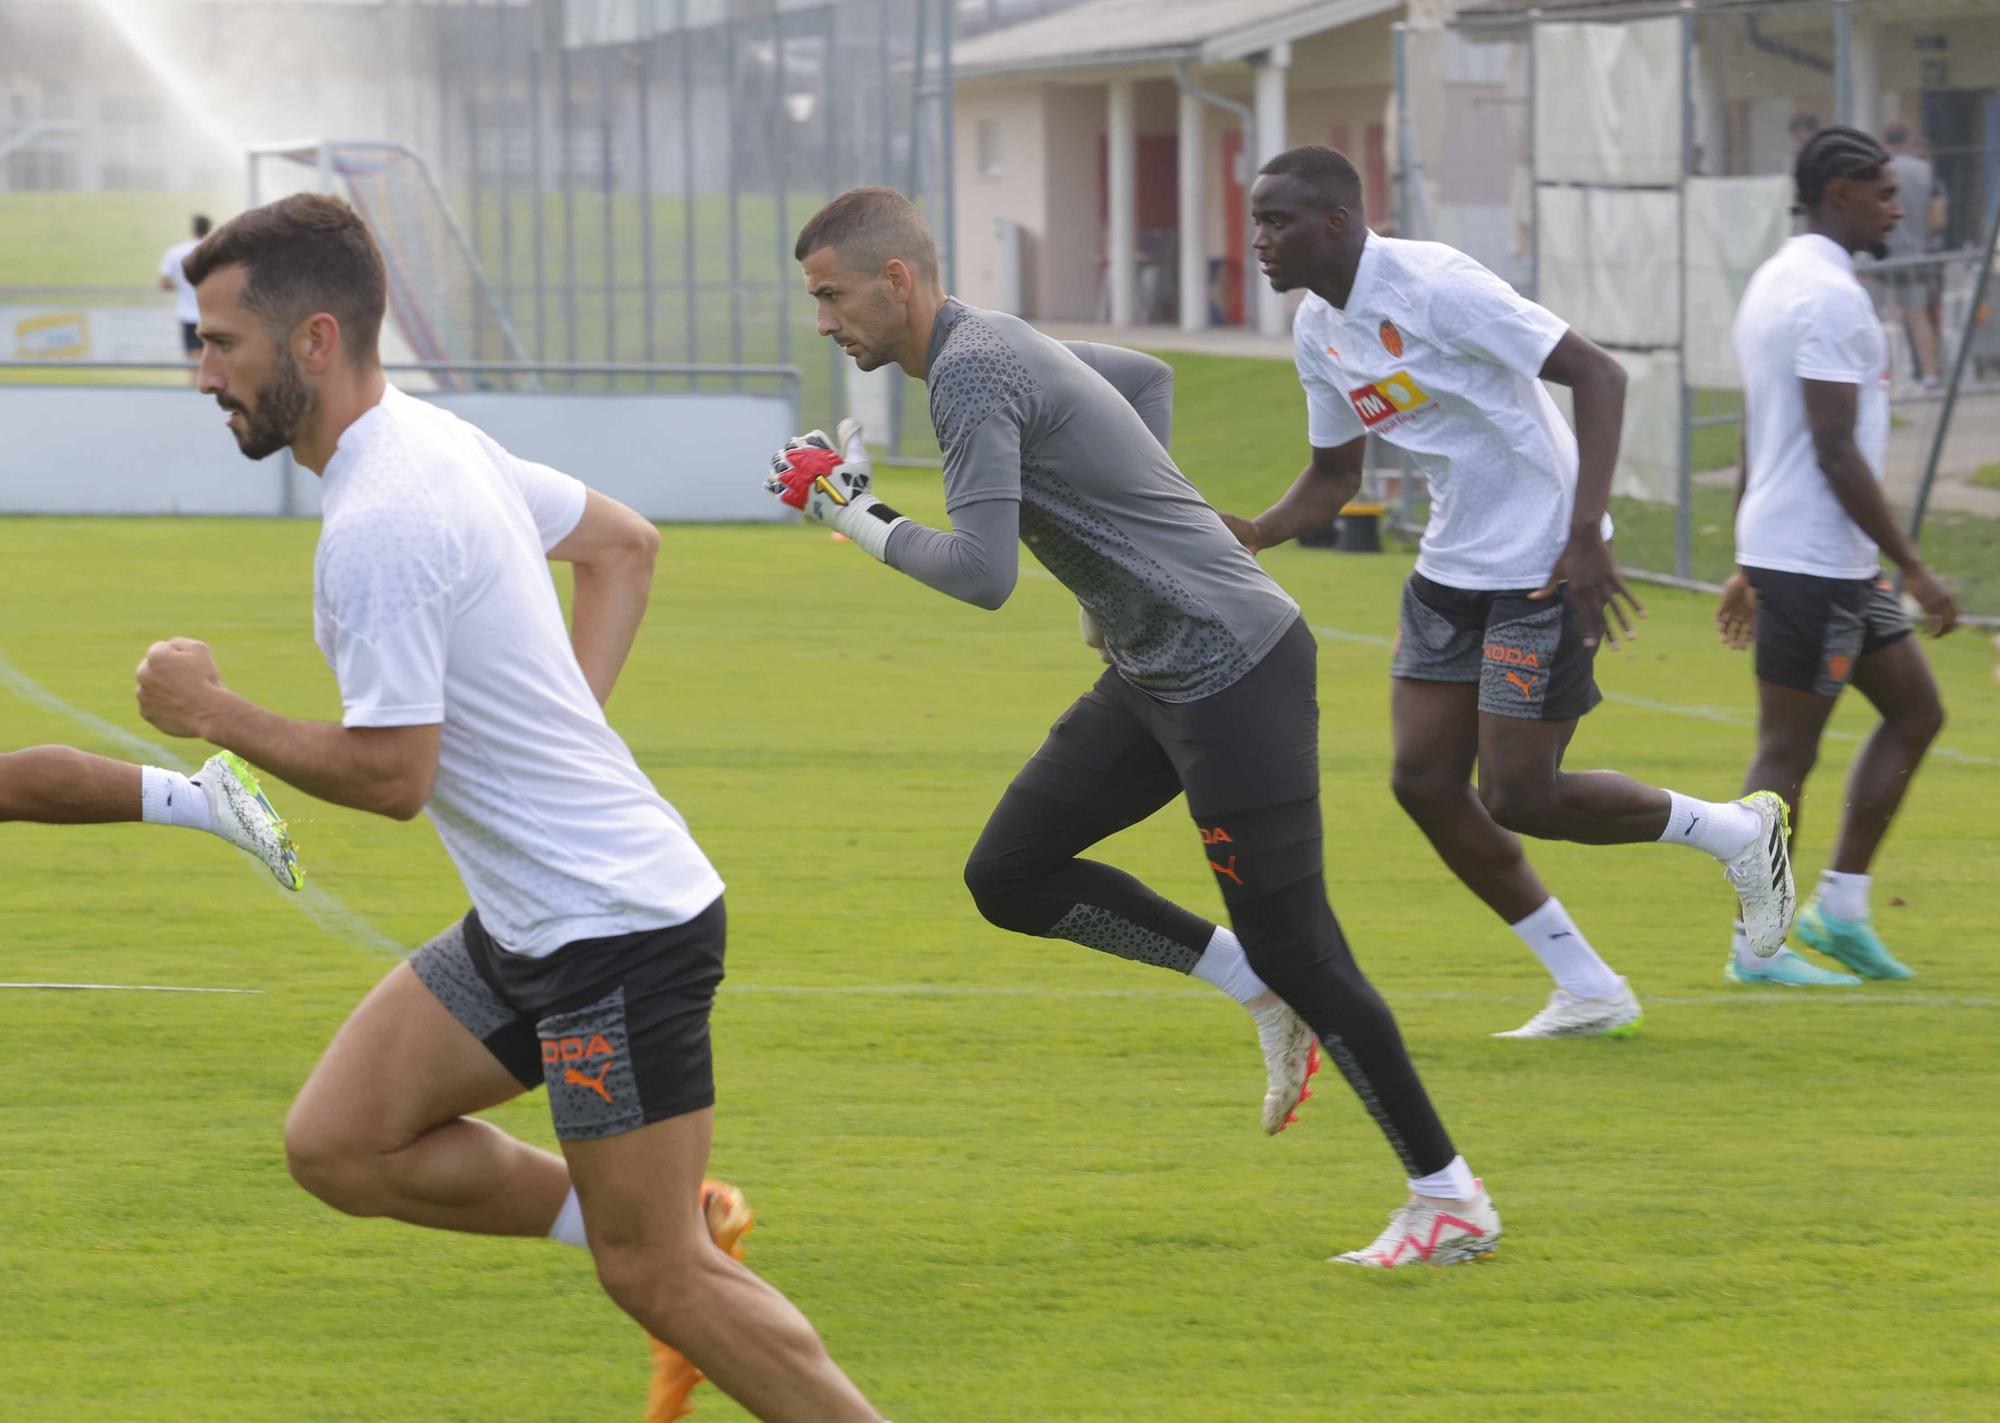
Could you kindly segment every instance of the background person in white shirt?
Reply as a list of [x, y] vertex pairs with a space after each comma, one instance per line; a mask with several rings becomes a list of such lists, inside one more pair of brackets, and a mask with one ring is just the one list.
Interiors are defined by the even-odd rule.
[[183, 269], [184, 260], [196, 249], [212, 228], [208, 216], [196, 214], [191, 221], [192, 237], [169, 246], [162, 255], [158, 271], [159, 288], [174, 293], [177, 319], [180, 325], [182, 348], [189, 362], [191, 383], [197, 380], [201, 342], [197, 334], [199, 312], [194, 286], [187, 278]]
[[[1639, 612], [1611, 557], [1605, 512], [1620, 434], [1625, 376], [1614, 359], [1466, 255], [1441, 244], [1382, 238], [1367, 231], [1358, 173], [1336, 149], [1307, 145], [1268, 161], [1252, 190], [1253, 246], [1275, 290], [1308, 289], [1294, 323], [1295, 357], [1308, 402], [1311, 461], [1282, 500], [1254, 520], [1231, 518], [1232, 529], [1254, 551], [1326, 523], [1358, 489], [1368, 433], [1411, 451], [1426, 473], [1433, 503], [1415, 571], [1405, 589], [1393, 675], [1394, 793], [1450, 868], [1532, 948], [1557, 982], [1546, 1007], [1511, 1037], [1549, 1037], [1631, 1032], [1641, 1019], [1636, 996], [1599, 956], [1527, 862], [1519, 835], [1605, 845], [1657, 841], [1695, 845], [1726, 865], [1762, 953], [1778, 952], [1792, 914], [1781, 801], [1768, 791], [1737, 802], [1707, 802], [1638, 783], [1614, 771], [1566, 772], [1561, 763], [1580, 716], [1600, 700], [1591, 670], [1609, 609], [1629, 636], [1623, 603]], [[1578, 432], [1571, 434], [1540, 380], [1571, 386]]]
[[[877, 1423], [879, 1417], [831, 1361], [802, 1314], [712, 1241], [702, 1185], [714, 1111], [708, 1018], [723, 959], [722, 885], [675, 810], [658, 796], [602, 713], [644, 613], [659, 536], [647, 520], [552, 469], [516, 459], [468, 423], [386, 386], [377, 351], [387, 288], [381, 256], [361, 219], [340, 199], [304, 193], [242, 215], [212, 234], [186, 265], [201, 302], [202, 390], [215, 396], [243, 453], [257, 459], [283, 446], [324, 481], [324, 520], [315, 569], [315, 636], [335, 673], [345, 710], [340, 724], [290, 719], [228, 691], [206, 646], [183, 638], [153, 645], [138, 673], [141, 712], [160, 730], [225, 744], [319, 798], [403, 820], [427, 811], [468, 889], [474, 910], [391, 972], [339, 1029], [286, 1122], [287, 1164], [303, 1186], [342, 1211], [479, 1234], [543, 1236], [590, 1248], [606, 1293], [679, 1356], [661, 1355], [689, 1388], [703, 1371], [759, 1418], [797, 1423]], [[546, 1082], [562, 1156], [530, 1147], [471, 1115]], [[547, 557], [575, 564], [574, 624], [565, 631]], [[678, 1417], [680, 1400], [656, 1392], [652, 1418]]]
[[[1863, 131], [1835, 126], [1813, 136], [1796, 163], [1797, 202], [1808, 227], [1757, 269], [1739, 306], [1732, 337], [1745, 385], [1744, 440], [1735, 528], [1738, 569], [1725, 586], [1717, 621], [1731, 647], [1755, 646], [1760, 735], [1745, 784], [1776, 787], [1792, 806], [1795, 834], [1803, 786], [1837, 697], [1851, 682], [1883, 716], [1853, 763], [1833, 859], [1796, 927], [1802, 940], [1868, 978], [1911, 978], [1874, 933], [1868, 914], [1869, 868], [1943, 715], [1937, 687], [1903, 608], [1880, 573], [1879, 552], [1897, 563], [1934, 636], [1950, 631], [1958, 615], [1951, 593], [1924, 564], [1880, 489], [1889, 433], [1888, 350], [1883, 328], [1855, 272], [1854, 252], [1881, 254], [1900, 217], [1898, 174], [1890, 152]], [[1787, 953], [1790, 963], [1746, 964], [1740, 925], [1729, 969], [1732, 978], [1785, 971], [1784, 983], [1855, 983]]]

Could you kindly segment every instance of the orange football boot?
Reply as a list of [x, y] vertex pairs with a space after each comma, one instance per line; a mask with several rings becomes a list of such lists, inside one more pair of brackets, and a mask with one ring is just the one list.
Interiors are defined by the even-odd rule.
[[[706, 1377], [684, 1355], [670, 1346], [650, 1337], [653, 1370], [643, 1423], [671, 1423], [696, 1411], [689, 1395]], [[742, 1238], [754, 1226], [754, 1214], [739, 1189], [723, 1181], [704, 1180], [701, 1187], [701, 1203], [710, 1234], [716, 1246], [740, 1262], [744, 1257]]]

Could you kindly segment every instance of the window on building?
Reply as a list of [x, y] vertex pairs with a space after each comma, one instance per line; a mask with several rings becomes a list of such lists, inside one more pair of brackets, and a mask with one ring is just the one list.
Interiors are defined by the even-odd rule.
[[982, 178], [997, 178], [1003, 175], [1002, 141], [1001, 127], [998, 121], [989, 119], [979, 120], [977, 128], [978, 171]]

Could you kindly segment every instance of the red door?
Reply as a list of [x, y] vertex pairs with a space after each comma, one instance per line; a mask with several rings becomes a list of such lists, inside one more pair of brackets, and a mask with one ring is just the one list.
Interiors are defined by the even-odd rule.
[[[1222, 142], [1223, 182], [1222, 187], [1226, 237], [1225, 258], [1219, 280], [1222, 288], [1218, 295], [1225, 323], [1233, 325], [1244, 325], [1244, 265], [1246, 260], [1248, 223], [1244, 189], [1238, 178], [1243, 142], [1240, 127], [1224, 131]], [[1212, 290], [1218, 283], [1211, 281]]]

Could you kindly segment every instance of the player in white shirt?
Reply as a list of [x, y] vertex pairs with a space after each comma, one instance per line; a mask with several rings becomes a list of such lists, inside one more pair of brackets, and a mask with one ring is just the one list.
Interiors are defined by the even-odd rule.
[[160, 289], [174, 293], [183, 350], [189, 361], [191, 383], [197, 380], [201, 342], [197, 334], [199, 311], [194, 287], [183, 270], [183, 263], [212, 229], [208, 216], [197, 214], [191, 221], [192, 238], [171, 245], [163, 252], [158, 271]]
[[[675, 810], [656, 792], [602, 713], [644, 614], [659, 535], [648, 521], [567, 476], [513, 456], [458, 417], [387, 387], [376, 353], [387, 288], [381, 256], [361, 219], [339, 199], [305, 193], [245, 214], [215, 232], [187, 263], [201, 306], [201, 390], [215, 396], [243, 453], [257, 459], [283, 448], [324, 480], [324, 521], [314, 572], [315, 635], [341, 689], [342, 722], [292, 720], [227, 690], [207, 647], [185, 638], [154, 644], [138, 671], [140, 710], [160, 730], [224, 744], [319, 798], [403, 820], [428, 813], [468, 889], [473, 911], [388, 974], [338, 1031], [286, 1122], [287, 1164], [305, 1188], [345, 1212], [479, 1234], [545, 1236], [590, 1249], [605, 1291], [659, 1342], [649, 1423], [679, 1416], [687, 1392], [704, 1372], [759, 1419], [875, 1423], [880, 1418], [827, 1356], [808, 1321], [732, 1256], [749, 1214], [734, 1191], [703, 1182], [715, 1100], [707, 1022], [724, 961], [723, 886]], [[562, 1155], [531, 1148], [472, 1115], [545, 1083]], [[574, 621], [566, 632], [547, 559], [575, 565]]]
[[[1294, 322], [1295, 359], [1307, 397], [1312, 460], [1283, 499], [1254, 520], [1230, 519], [1241, 541], [1256, 551], [1326, 523], [1358, 490], [1369, 433], [1409, 451], [1427, 474], [1433, 509], [1404, 598], [1393, 672], [1394, 792], [1449, 867], [1531, 947], [1556, 980], [1547, 1006], [1511, 1037], [1591, 1036], [1636, 1030], [1641, 1008], [1629, 985], [1600, 958], [1526, 860], [1519, 835], [1603, 844], [1663, 841], [1702, 848], [1725, 865], [1761, 954], [1778, 952], [1791, 918], [1792, 891], [1781, 800], [1767, 792], [1717, 804], [1640, 784], [1615, 772], [1566, 773], [1561, 763], [1579, 717], [1601, 700], [1591, 673], [1598, 640], [1631, 634], [1621, 599], [1637, 612], [1609, 550], [1605, 512], [1622, 420], [1624, 373], [1611, 357], [1463, 253], [1439, 244], [1382, 238], [1367, 231], [1358, 174], [1336, 149], [1307, 145], [1271, 159], [1252, 188], [1254, 248], [1275, 290], [1308, 289]], [[1540, 380], [1574, 389], [1578, 434], [1572, 435]]]
[[[1796, 161], [1797, 202], [1808, 226], [1758, 269], [1746, 289], [1735, 320], [1734, 346], [1745, 384], [1744, 444], [1735, 527], [1738, 568], [1726, 586], [1717, 617], [1726, 642], [1741, 649], [1754, 643], [1760, 713], [1757, 749], [1745, 781], [1778, 789], [1791, 805], [1796, 828], [1802, 789], [1836, 700], [1846, 684], [1857, 687], [1883, 718], [1854, 761], [1832, 862], [1796, 923], [1800, 939], [1868, 979], [1913, 977], [1876, 936], [1868, 913], [1869, 866], [1944, 715], [1935, 681], [1900, 603], [1881, 574], [1878, 551], [1895, 561], [1935, 636], [1951, 630], [1958, 613], [1950, 592], [1924, 564], [1880, 492], [1889, 432], [1887, 341], [1871, 301], [1855, 274], [1853, 252], [1881, 253], [1901, 214], [1893, 156], [1869, 134], [1835, 126], [1814, 134]], [[1853, 985], [1853, 976], [1825, 971], [1788, 951], [1769, 961], [1747, 954], [1740, 924], [1725, 974], [1734, 981]]]

